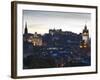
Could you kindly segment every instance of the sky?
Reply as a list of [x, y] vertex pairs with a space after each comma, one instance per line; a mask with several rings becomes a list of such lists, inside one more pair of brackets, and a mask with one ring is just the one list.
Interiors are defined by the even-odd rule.
[[53, 28], [58, 29], [62, 29], [62, 31], [70, 31], [78, 34], [81, 33], [84, 28], [84, 27], [86, 23], [87, 27], [89, 30], [90, 32], [91, 26], [91, 14], [89, 13], [78, 13], [66, 12], [62, 12], [48, 11], [44, 11], [28, 10], [23, 10], [23, 31], [24, 33], [25, 23], [27, 23], [28, 32], [30, 33], [34, 33], [36, 32], [40, 34], [48, 33], [49, 29], [55, 29]]

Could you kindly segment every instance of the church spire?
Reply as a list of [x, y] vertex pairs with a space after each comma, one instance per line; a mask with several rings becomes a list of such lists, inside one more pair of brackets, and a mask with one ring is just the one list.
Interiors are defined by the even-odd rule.
[[28, 32], [27, 26], [27, 22], [25, 22], [25, 29], [24, 34], [27, 34]]

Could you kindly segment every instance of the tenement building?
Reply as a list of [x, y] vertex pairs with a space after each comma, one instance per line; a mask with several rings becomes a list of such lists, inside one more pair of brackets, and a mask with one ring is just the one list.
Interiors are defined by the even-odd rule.
[[42, 37], [39, 33], [38, 35], [36, 31], [34, 34], [30, 33], [28, 33], [27, 23], [25, 23], [25, 27], [23, 36], [23, 40], [26, 42], [30, 43], [34, 46], [42, 46]]

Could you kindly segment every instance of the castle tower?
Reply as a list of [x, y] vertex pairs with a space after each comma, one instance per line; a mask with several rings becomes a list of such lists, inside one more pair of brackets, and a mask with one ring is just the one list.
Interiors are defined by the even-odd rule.
[[34, 37], [38, 37], [37, 31], [36, 33], [35, 31]]
[[27, 23], [26, 21], [25, 23], [25, 27], [24, 34], [28, 34]]

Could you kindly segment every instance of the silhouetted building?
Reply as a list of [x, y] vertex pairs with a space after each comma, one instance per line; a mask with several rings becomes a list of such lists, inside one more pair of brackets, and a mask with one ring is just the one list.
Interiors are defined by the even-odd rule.
[[26, 21], [25, 25], [25, 29], [24, 34], [28, 34], [27, 23]]
[[55, 29], [50, 29], [49, 32], [49, 34], [54, 35], [55, 34], [59, 34], [60, 33], [61, 35], [62, 31], [61, 29], [57, 29], [53, 28]]
[[37, 33], [36, 31], [34, 35], [33, 34], [32, 42], [33, 46], [42, 46], [42, 36], [38, 34]]
[[25, 23], [25, 27], [23, 36], [23, 40], [26, 42], [28, 42], [32, 44], [34, 46], [42, 46], [42, 37], [39, 33], [38, 35], [36, 31], [35, 34], [29, 33], [28, 32], [27, 23]]

